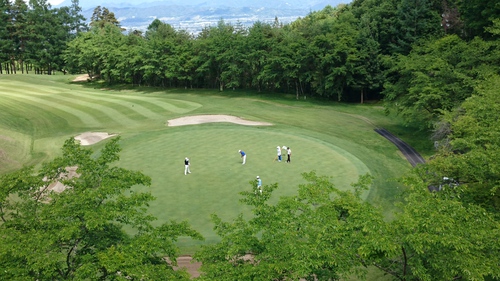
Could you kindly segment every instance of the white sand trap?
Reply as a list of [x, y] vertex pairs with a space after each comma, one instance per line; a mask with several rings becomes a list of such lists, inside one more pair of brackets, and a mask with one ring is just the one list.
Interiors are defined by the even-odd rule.
[[238, 117], [227, 115], [196, 115], [194, 116], [189, 116], [168, 120], [168, 126], [179, 126], [200, 124], [207, 123], [220, 122], [224, 122], [237, 124], [251, 126], [269, 126], [273, 124], [266, 122], [259, 122], [246, 120]]
[[85, 132], [75, 137], [75, 140], [78, 140], [82, 146], [86, 146], [94, 144], [111, 137], [116, 136], [116, 134], [111, 134], [103, 132]]
[[93, 80], [99, 77], [99, 75], [95, 75], [90, 78], [91, 77], [87, 74], [83, 74], [83, 75], [78, 76], [73, 79], [72, 82], [85, 82], [91, 80]]
[[89, 77], [89, 75], [87, 74], [83, 74], [85, 75], [76, 76], [78, 77], [74, 78], [75, 79], [71, 81], [75, 82], [84, 82], [88, 81]]
[[[79, 177], [80, 176], [76, 171], [78, 167], [76, 166], [65, 167], [65, 173], [60, 175], [59, 179], [71, 179], [75, 177]], [[60, 193], [67, 189], [68, 187], [63, 184], [59, 181], [55, 181], [57, 182], [52, 182], [47, 188], [48, 190]], [[42, 180], [47, 181], [47, 177]]]

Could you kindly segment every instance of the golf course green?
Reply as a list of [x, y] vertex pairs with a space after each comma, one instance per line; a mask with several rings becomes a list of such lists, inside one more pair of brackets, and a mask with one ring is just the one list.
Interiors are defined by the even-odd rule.
[[[57, 156], [64, 141], [85, 132], [104, 132], [121, 136], [121, 158], [117, 165], [142, 172], [152, 178], [152, 185], [133, 187], [138, 191], [150, 192], [157, 198], [150, 206], [150, 212], [158, 218], [158, 223], [171, 220], [179, 221], [186, 220], [206, 238], [204, 242], [179, 241], [180, 248], [188, 251], [198, 243], [209, 243], [217, 240], [209, 215], [215, 213], [224, 219], [231, 219], [240, 213], [249, 214], [249, 209], [239, 201], [239, 192], [252, 189], [252, 183], [256, 176], [260, 176], [264, 186], [277, 182], [279, 187], [273, 195], [273, 200], [295, 193], [299, 184], [304, 183], [301, 173], [315, 170], [318, 175], [330, 176], [337, 188], [348, 190], [360, 175], [369, 174], [375, 178], [372, 186], [363, 194], [364, 198], [390, 213], [399, 191], [398, 184], [394, 179], [404, 174], [411, 167], [394, 145], [375, 132], [375, 128], [385, 128], [404, 138], [411, 139], [412, 130], [403, 128], [397, 118], [386, 114], [380, 104], [344, 104], [316, 101], [312, 98], [297, 100], [293, 96], [264, 93], [231, 91], [221, 93], [208, 90], [133, 88], [105, 88], [98, 83], [72, 82], [75, 76], [63, 75], [46, 76], [38, 75], [0, 75], [0, 174], [11, 172], [25, 165], [38, 165]], [[167, 122], [175, 118], [198, 115], [228, 115], [250, 121], [271, 123], [273, 125], [244, 125], [227, 122], [207, 123], [170, 127]], [[291, 163], [275, 160], [277, 146], [286, 146], [292, 149]], [[184, 157], [191, 159], [191, 174], [184, 175]], [[104, 140], [88, 146], [97, 151], [105, 144]], [[242, 165], [239, 149], [247, 153], [246, 165]]]

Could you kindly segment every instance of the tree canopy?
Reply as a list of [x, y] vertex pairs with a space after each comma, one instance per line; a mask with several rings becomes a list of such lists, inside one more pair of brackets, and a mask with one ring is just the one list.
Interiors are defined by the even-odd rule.
[[303, 175], [309, 183], [298, 186], [298, 195], [280, 198], [276, 204], [270, 204], [269, 200], [277, 184], [265, 185], [261, 194], [258, 190], [256, 182], [252, 182], [252, 189], [241, 193], [243, 197], [241, 201], [253, 207], [254, 218], [246, 219], [241, 215], [231, 222], [224, 222], [217, 216], [213, 215], [214, 229], [221, 238], [220, 242], [202, 248], [195, 257], [203, 263], [201, 280], [312, 280], [338, 280], [356, 275], [361, 278], [366, 277], [367, 266], [373, 266], [392, 276], [396, 280], [483, 280], [488, 277], [500, 277], [498, 258], [500, 254], [500, 244], [497, 237], [500, 233], [500, 226], [493, 215], [478, 205], [465, 203], [440, 193], [429, 193], [425, 184], [416, 174], [404, 180], [408, 188], [400, 210], [392, 221], [386, 221], [381, 211], [361, 199], [360, 195], [370, 183], [370, 177], [365, 175], [353, 187], [353, 191], [340, 191], [326, 177], [310, 172]]
[[[222, 91], [242, 89], [263, 92], [293, 93], [296, 98], [310, 96], [338, 101], [362, 102], [368, 99], [382, 99], [387, 111], [396, 112], [406, 123], [419, 126], [423, 133], [432, 132], [437, 151], [426, 165], [419, 166], [400, 183], [405, 189], [399, 211], [392, 220], [386, 220], [380, 211], [360, 198], [363, 187], [369, 185], [369, 177], [362, 177], [351, 192], [340, 191], [325, 178], [312, 172], [303, 174], [308, 183], [298, 187], [298, 195], [281, 198], [273, 205], [269, 199], [278, 185], [266, 185], [262, 194], [254, 189], [242, 193], [242, 202], [253, 208], [253, 218], [241, 216], [227, 223], [214, 214], [213, 220], [221, 241], [204, 247], [195, 257], [203, 263], [201, 280], [336, 280], [354, 275], [364, 277], [366, 267], [376, 267], [397, 280], [480, 280], [500, 278], [499, 265], [500, 178], [499, 167], [500, 128], [498, 124], [500, 73], [500, 8], [497, 1], [462, 0], [355, 0], [349, 4], [315, 11], [288, 24], [281, 23], [277, 17], [273, 23], [257, 22], [249, 27], [220, 20], [215, 26], [207, 26], [198, 34], [192, 34], [155, 19], [145, 32], [124, 32], [112, 12], [103, 7], [96, 7], [87, 31], [77, 0], [69, 7], [54, 9], [45, 1], [0, 0], [0, 73], [34, 72], [51, 74], [55, 70], [89, 74], [107, 82], [159, 87], [212, 88]], [[132, 193], [133, 184], [149, 185], [150, 179], [142, 173], [121, 169], [112, 164], [119, 159], [116, 138], [95, 156], [69, 139], [63, 147], [63, 156], [45, 164], [39, 172], [30, 167], [0, 178], [0, 248], [1, 280], [101, 279], [180, 280], [189, 278], [184, 271], [174, 271], [164, 256], [174, 262], [177, 253], [173, 242], [180, 236], [201, 237], [185, 223], [171, 222], [154, 228], [145, 208], [153, 198], [149, 193]], [[48, 188], [56, 180], [69, 187], [63, 192], [57, 193]], [[77, 177], [70, 177], [68, 167], [76, 167]], [[437, 186], [440, 192], [429, 192], [428, 186]], [[123, 231], [124, 225], [135, 230], [134, 234]]]
[[[119, 160], [119, 138], [109, 141], [96, 158], [91, 150], [81, 148], [80, 144], [73, 139], [67, 140], [62, 149], [62, 156], [44, 164], [40, 171], [36, 171], [30, 166], [14, 173], [2, 176], [0, 180], [0, 217], [2, 221], [0, 225], [0, 262], [2, 266], [0, 280], [115, 280], [120, 277], [135, 280], [189, 280], [189, 275], [184, 271], [174, 271], [172, 267], [178, 254], [175, 242], [179, 236], [189, 236], [195, 239], [201, 239], [200, 235], [185, 222], [169, 222], [156, 227], [151, 225], [155, 218], [147, 213], [147, 203], [154, 199], [149, 193], [134, 192], [131, 187], [135, 185], [149, 185], [151, 179], [140, 172], [132, 171], [117, 167], [112, 163]], [[64, 191], [57, 192], [50, 188], [57, 181], [66, 187]], [[124, 231], [124, 225], [134, 230], [134, 235]], [[74, 174], [70, 173], [72, 167], [76, 169]], [[166, 256], [173, 263], [167, 263]]]

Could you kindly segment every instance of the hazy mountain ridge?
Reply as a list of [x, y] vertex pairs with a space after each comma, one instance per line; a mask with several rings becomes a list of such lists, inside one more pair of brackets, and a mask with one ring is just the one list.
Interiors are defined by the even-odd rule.
[[[144, 31], [153, 20], [157, 18], [171, 25], [177, 29], [184, 29], [192, 33], [198, 33], [203, 27], [215, 25], [221, 19], [230, 24], [240, 23], [245, 26], [250, 26], [257, 21], [268, 22], [273, 22], [276, 16], [281, 23], [288, 23], [305, 16], [312, 11], [322, 10], [327, 5], [336, 6], [342, 3], [348, 3], [348, 0], [312, 0], [308, 1], [290, 0], [278, 0], [274, 1], [256, 0], [251, 2], [244, 0], [221, 0], [208, 2], [203, 0], [176, 0], [152, 1], [135, 4], [126, 3], [121, 0], [112, 0], [104, 1], [87, 0], [80, 3], [83, 9], [82, 15], [89, 21], [96, 6], [106, 7], [113, 12], [123, 27], [130, 31], [135, 29]], [[68, 0], [57, 6], [64, 6], [70, 4], [70, 0]]]

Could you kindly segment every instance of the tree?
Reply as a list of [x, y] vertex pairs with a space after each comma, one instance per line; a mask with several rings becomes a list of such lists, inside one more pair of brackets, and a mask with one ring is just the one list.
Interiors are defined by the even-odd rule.
[[[500, 167], [497, 160], [500, 156], [500, 142], [498, 137], [500, 133], [500, 127], [497, 118], [500, 107], [500, 98], [498, 94], [498, 88], [500, 84], [500, 77], [494, 75], [475, 88], [475, 93], [456, 109], [444, 115], [442, 121], [443, 125], [448, 127], [447, 134], [442, 135], [440, 149], [435, 157], [429, 164], [429, 173], [423, 175], [429, 175], [426, 179], [433, 184], [440, 178], [445, 177], [452, 178], [460, 183], [460, 188], [454, 189], [457, 198], [461, 198], [463, 202], [477, 204], [492, 212], [500, 214]], [[435, 174], [435, 178], [429, 177]]]
[[[115, 280], [121, 278], [136, 280], [189, 280], [188, 274], [183, 271], [174, 271], [164, 258], [168, 257], [175, 265], [177, 251], [174, 243], [179, 236], [188, 236], [200, 240], [200, 235], [191, 229], [186, 222], [169, 222], [153, 228], [152, 223], [155, 218], [148, 214], [146, 209], [148, 202], [154, 199], [149, 193], [140, 193], [133, 190], [133, 185], [150, 185], [150, 178], [141, 173], [124, 169], [112, 163], [119, 159], [119, 138], [112, 140], [94, 158], [91, 150], [82, 148], [74, 139], [67, 140], [62, 149], [62, 156], [44, 164], [41, 170], [36, 173], [31, 166], [0, 178], [0, 213], [2, 221], [0, 225], [0, 264], [2, 268], [0, 272], [0, 280]], [[48, 187], [56, 181], [63, 183], [67, 188], [59, 194]], [[134, 230], [134, 234], [128, 234], [123, 229], [124, 225]], [[70, 167], [77, 167], [76, 174], [70, 176]]]
[[35, 66], [36, 73], [41, 73], [45, 70], [47, 70], [47, 74], [51, 74], [53, 66], [52, 64], [57, 47], [55, 42], [58, 35], [58, 29], [61, 27], [54, 13], [51, 9], [50, 4], [45, 0], [29, 0], [29, 8], [26, 15], [27, 25], [27, 36], [25, 52], [25, 61]]
[[395, 43], [395, 39], [398, 31], [396, 29], [398, 19], [396, 15], [398, 10], [396, 5], [400, 2], [396, 0], [358, 0], [352, 2], [352, 11], [361, 24], [370, 26], [370, 36], [374, 38], [380, 46], [381, 54], [386, 55], [392, 55], [393, 50], [390, 46]]
[[500, 270], [498, 264], [500, 253], [500, 244], [498, 238], [500, 227], [492, 214], [475, 204], [464, 204], [449, 190], [431, 194], [427, 189], [427, 184], [416, 176], [411, 176], [403, 182], [409, 188], [401, 205], [402, 212], [396, 215], [395, 219], [384, 229], [386, 233], [382, 235], [377, 243], [370, 244], [374, 248], [366, 250], [368, 260], [372, 260], [373, 264], [397, 280], [484, 280], [488, 277], [496, 278], [500, 277]]
[[13, 52], [14, 46], [14, 42], [11, 36], [11, 32], [13, 29], [13, 23], [11, 11], [11, 3], [7, 0], [0, 0], [0, 22], [5, 24], [0, 25], [0, 74], [2, 74], [2, 64], [9, 61], [9, 57]]
[[[387, 81], [383, 93], [387, 102], [401, 114], [407, 122], [417, 124], [423, 129], [432, 128], [434, 124], [445, 111], [451, 110], [461, 104], [465, 99], [471, 95], [474, 86], [483, 76], [492, 72], [487, 65], [480, 61], [491, 54], [491, 48], [483, 44], [475, 44], [475, 48], [455, 35], [451, 35], [435, 41], [431, 41], [421, 46], [415, 46], [413, 51], [407, 56], [399, 56], [394, 67], [387, 72], [389, 77]], [[473, 54], [467, 55], [468, 51]]]
[[242, 50], [245, 44], [241, 44], [246, 31], [238, 26], [236, 27], [230, 24], [226, 23], [221, 19], [216, 26], [212, 26], [204, 29], [198, 37], [198, 41], [196, 45], [198, 51], [196, 61], [198, 67], [196, 71], [204, 78], [205, 82], [212, 87], [216, 87], [222, 92], [227, 87], [235, 87], [239, 86], [239, 80], [241, 72], [240, 68], [242, 63], [243, 57]]
[[402, 0], [398, 6], [396, 17], [397, 17], [396, 26], [396, 42], [392, 43], [393, 52], [407, 55], [411, 50], [413, 44], [423, 39], [431, 39], [440, 35], [443, 33], [440, 23], [441, 23], [441, 15], [440, 11], [436, 10], [432, 0]]
[[70, 73], [79, 73], [83, 72], [88, 74], [89, 78], [93, 79], [96, 75], [100, 75], [102, 64], [100, 60], [98, 44], [97, 42], [98, 30], [95, 28], [87, 32], [78, 33], [76, 37], [68, 43], [63, 55], [66, 67]]
[[222, 240], [214, 245], [204, 246], [195, 257], [203, 263], [201, 280], [297, 280], [301, 278], [308, 280], [335, 280], [353, 273], [361, 273], [362, 260], [358, 253], [364, 248], [367, 241], [374, 241], [383, 221], [382, 216], [370, 205], [360, 200], [360, 194], [370, 182], [369, 177], [364, 176], [358, 184], [354, 185], [354, 192], [338, 190], [326, 177], [318, 176], [313, 172], [302, 174], [308, 183], [299, 186], [298, 195], [280, 198], [276, 206], [269, 203], [273, 190], [277, 188], [276, 184], [264, 186], [262, 194], [257, 190], [256, 182], [252, 182], [253, 190], [240, 193], [244, 196], [241, 201], [253, 207], [254, 217], [246, 221], [241, 214], [233, 222], [224, 222], [214, 214], [215, 230]]
[[258, 21], [249, 28], [247, 41], [246, 41], [248, 53], [248, 67], [247, 71], [249, 87], [257, 89], [259, 92], [262, 91], [264, 78], [263, 80], [262, 74], [264, 67], [269, 60], [273, 36], [272, 25]]
[[375, 28], [368, 17], [362, 16], [359, 22], [358, 27], [359, 31], [357, 41], [357, 52], [352, 53], [348, 61], [351, 70], [347, 76], [347, 85], [348, 87], [360, 92], [360, 103], [363, 103], [369, 90], [379, 90], [382, 88], [383, 80], [380, 46], [375, 37]]
[[86, 19], [81, 15], [82, 9], [79, 5], [79, 0], [71, 0], [71, 6], [65, 6], [58, 9], [58, 14], [60, 15], [62, 24], [66, 27], [69, 36], [72, 38], [76, 37], [77, 34], [88, 30], [87, 24], [85, 22]]
[[457, 0], [461, 17], [464, 21], [466, 33], [467, 38], [473, 38], [476, 36], [490, 38], [490, 34], [486, 33], [486, 28], [491, 27], [494, 20], [500, 18], [500, 7], [497, 1], [493, 0]]
[[111, 24], [119, 27], [120, 25], [119, 21], [116, 18], [114, 13], [109, 11], [106, 7], [97, 6], [94, 10], [92, 15], [91, 18], [90, 26], [93, 27], [97, 27], [102, 28], [107, 24]]
[[21, 66], [23, 72], [25, 52], [28, 39], [28, 32], [27, 15], [28, 7], [23, 0], [15, 0], [11, 8], [13, 27], [12, 25], [11, 36], [13, 41], [14, 47], [10, 54], [11, 66], [11, 72], [16, 73], [16, 67], [15, 60], [17, 60]]

